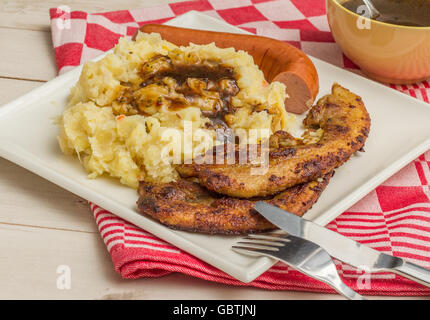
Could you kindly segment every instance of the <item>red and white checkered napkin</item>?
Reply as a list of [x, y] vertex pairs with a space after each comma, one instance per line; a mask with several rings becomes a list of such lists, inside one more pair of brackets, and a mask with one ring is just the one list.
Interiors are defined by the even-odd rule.
[[[357, 67], [343, 55], [331, 36], [325, 15], [324, 0], [305, 1], [301, 0], [199, 0], [139, 9], [93, 14], [77, 11], [70, 12], [59, 9], [50, 9], [52, 35], [59, 72], [63, 72], [92, 58], [113, 47], [120, 36], [131, 36], [139, 26], [151, 22], [161, 23], [190, 10], [197, 10], [252, 32], [286, 41], [300, 48], [307, 53], [336, 65], [358, 72]], [[363, 199], [328, 225], [329, 228], [385, 253], [405, 258], [430, 269], [430, 151], [414, 161], [369, 194]], [[241, 283], [223, 272], [165, 242], [93, 204], [91, 205], [98, 227], [110, 253], [116, 270], [125, 278], [152, 277], [164, 276], [172, 272], [178, 272], [208, 280], [240, 286], [248, 285], [268, 289], [334, 292], [325, 285], [307, 277], [279, 263], [250, 284]], [[430, 290], [403, 278], [390, 273], [372, 274], [370, 283], [363, 277], [364, 273], [337, 261], [338, 270], [348, 285], [363, 294], [404, 295], [430, 295]], [[430, 87], [428, 81], [408, 86], [390, 86], [429, 103]]]

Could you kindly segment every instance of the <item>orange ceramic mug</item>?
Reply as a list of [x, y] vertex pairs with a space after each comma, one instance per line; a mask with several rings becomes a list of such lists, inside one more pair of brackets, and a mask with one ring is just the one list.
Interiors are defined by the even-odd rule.
[[347, 0], [326, 0], [327, 14], [328, 20], [334, 39], [341, 48], [346, 56], [359, 66], [364, 73], [375, 80], [388, 83], [405, 84], [421, 81], [430, 77], [430, 27], [416, 27], [402, 26], [371, 20], [346, 9], [341, 4]]

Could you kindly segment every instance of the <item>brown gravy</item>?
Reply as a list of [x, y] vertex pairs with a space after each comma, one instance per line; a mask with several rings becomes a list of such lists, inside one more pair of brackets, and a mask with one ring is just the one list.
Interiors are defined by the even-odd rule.
[[[187, 83], [187, 79], [192, 78], [199, 79], [206, 83], [207, 91], [218, 92], [219, 94], [219, 105], [216, 110], [206, 111], [201, 110], [204, 116], [211, 117], [219, 116], [219, 113], [225, 114], [231, 112], [231, 99], [239, 90], [237, 86], [233, 69], [219, 64], [215, 66], [199, 65], [172, 65], [171, 69], [165, 70], [157, 73], [142, 83], [141, 88], [151, 83], [161, 83], [163, 78], [168, 77], [174, 78], [179, 85], [175, 92], [182, 93], [186, 99], [192, 101], [194, 97], [200, 96], [190, 88]], [[184, 104], [183, 101], [171, 100], [171, 104], [168, 109], [175, 110], [179, 110], [190, 105]], [[220, 81], [222, 80], [228, 80], [228, 86], [224, 88], [221, 88]]]
[[[231, 104], [231, 98], [237, 94], [239, 90], [237, 85], [235, 72], [232, 67], [225, 66], [217, 62], [211, 61], [206, 61], [196, 64], [191, 64], [175, 63], [167, 56], [157, 55], [142, 65], [140, 74], [142, 81], [138, 84], [120, 83], [124, 88], [119, 95], [116, 101], [120, 103], [129, 105], [130, 107], [125, 106], [125, 113], [134, 114], [138, 113], [148, 115], [155, 112], [158, 108], [162, 106], [164, 100], [171, 111], [178, 111], [192, 105], [200, 107], [203, 115], [210, 118], [224, 118], [225, 115], [233, 112]], [[157, 97], [152, 94], [148, 97], [144, 95], [139, 94], [139, 90], [151, 85], [155, 85], [168, 90], [168, 94], [161, 94]], [[168, 83], [163, 81], [169, 78], [174, 79]]]
[[[372, 2], [381, 15], [373, 20], [375, 20], [396, 25], [420, 27], [430, 27], [430, 0], [372, 0]], [[361, 14], [358, 9], [358, 8], [364, 4], [362, 0], [348, 0], [341, 5], [354, 13]]]
[[179, 84], [183, 84], [188, 78], [195, 78], [211, 80], [216, 82], [222, 79], [234, 79], [234, 73], [232, 68], [227, 67], [220, 65], [216, 67], [212, 67], [204, 65], [173, 65], [172, 69], [160, 72], [153, 77], [159, 79], [166, 77], [170, 77], [175, 79]]

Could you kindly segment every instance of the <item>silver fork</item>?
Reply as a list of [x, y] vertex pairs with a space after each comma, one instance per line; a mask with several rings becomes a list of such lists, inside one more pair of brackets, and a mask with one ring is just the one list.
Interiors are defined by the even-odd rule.
[[328, 253], [320, 246], [308, 240], [290, 235], [273, 234], [271, 235], [249, 235], [232, 247], [233, 250], [239, 253], [244, 253], [250, 255], [262, 255], [282, 261], [300, 272], [325, 283], [347, 298], [353, 300], [367, 300], [344, 284], [337, 272], [335, 265]]

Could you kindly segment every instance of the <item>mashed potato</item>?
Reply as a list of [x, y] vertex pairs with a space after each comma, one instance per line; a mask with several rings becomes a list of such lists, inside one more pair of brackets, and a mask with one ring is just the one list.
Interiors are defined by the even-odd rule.
[[[79, 81], [72, 89], [68, 106], [60, 118], [60, 134], [58, 138], [61, 149], [64, 153], [77, 156], [92, 178], [106, 174], [120, 179], [121, 183], [137, 189], [139, 180], [168, 182], [179, 178], [174, 165], [202, 154], [209, 150], [217, 143], [215, 128], [213, 120], [221, 115], [225, 124], [234, 130], [267, 129], [272, 133], [278, 130], [287, 130], [294, 117], [286, 112], [284, 107], [285, 87], [280, 82], [266, 83], [263, 74], [254, 63], [252, 57], [244, 51], [236, 51], [232, 48], [225, 49], [217, 48], [214, 44], [179, 47], [161, 39], [160, 35], [139, 33], [135, 42], [122, 37], [112, 53], [97, 62], [89, 62], [84, 65]], [[212, 70], [221, 70], [225, 75], [216, 79]], [[190, 75], [187, 79], [183, 78], [183, 68], [188, 68]], [[208, 73], [202, 81], [200, 74], [203, 69]], [[192, 67], [201, 65], [200, 71]]]

